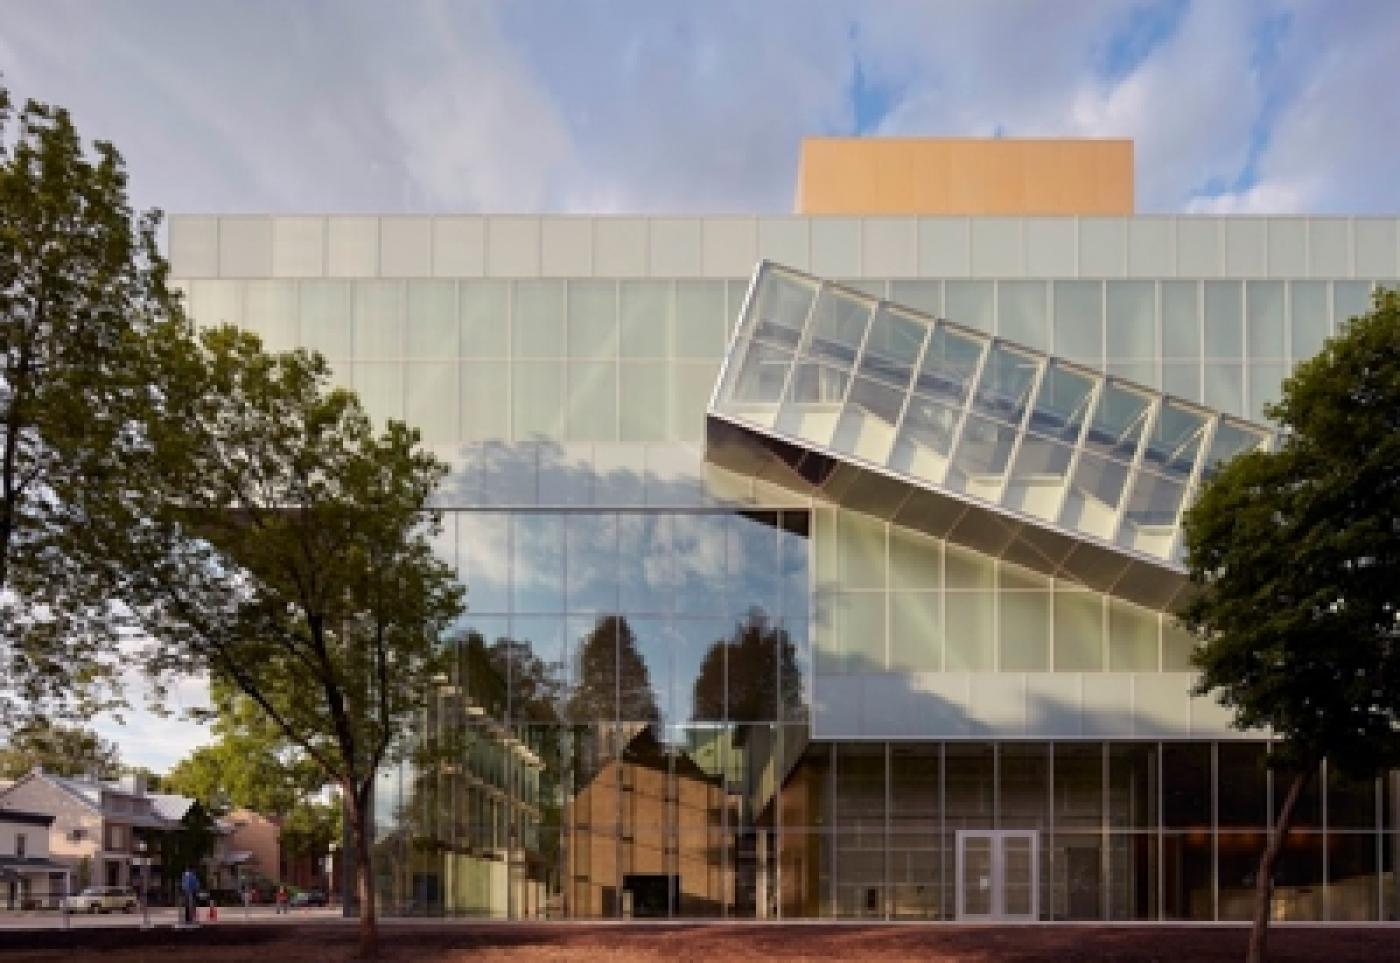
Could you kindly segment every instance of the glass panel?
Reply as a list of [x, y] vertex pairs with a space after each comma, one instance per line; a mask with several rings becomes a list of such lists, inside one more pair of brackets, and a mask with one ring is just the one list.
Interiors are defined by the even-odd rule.
[[891, 887], [891, 917], [898, 919], [939, 919], [946, 911], [942, 906], [943, 874], [943, 854], [939, 830], [941, 817], [940, 747], [935, 744], [897, 744], [890, 745], [890, 814], [889, 867]]
[[471, 614], [496, 613], [510, 613], [509, 583], [510, 563], [509, 516], [504, 514], [467, 511], [458, 513], [458, 538], [459, 578], [467, 587], [467, 604]]
[[509, 407], [501, 402], [508, 397], [509, 371], [506, 366], [497, 362], [463, 362], [460, 366], [461, 417], [461, 436], [462, 440], [504, 439], [509, 436]]
[[1002, 884], [1003, 912], [1009, 917], [1027, 917], [1033, 912], [1035, 887], [1037, 883], [1035, 879], [1034, 845], [1032, 837], [1015, 836], [1002, 838], [1003, 876]]
[[406, 391], [406, 421], [421, 431], [423, 440], [427, 445], [457, 440], [459, 406], [457, 380], [458, 371], [456, 361], [411, 363], [407, 365]]
[[1124, 513], [1124, 527], [1119, 538], [1119, 543], [1165, 558], [1173, 541], [1177, 516], [1182, 504], [1185, 488], [1183, 484], [1168, 480], [1152, 472], [1140, 470], [1135, 475]]
[[1152, 359], [1157, 357], [1156, 314], [1156, 293], [1154, 283], [1146, 281], [1107, 281], [1106, 286], [1106, 354], [1109, 361], [1127, 359]]
[[969, 916], [991, 915], [993, 894], [992, 881], [992, 837], [979, 835], [965, 837], [962, 841], [962, 876], [960, 883], [962, 894], [962, 912]]
[[1291, 357], [1296, 362], [1309, 359], [1319, 351], [1331, 330], [1327, 283], [1322, 281], [1297, 281], [1289, 283], [1291, 304], [1290, 309]]
[[1094, 383], [1089, 376], [1052, 362], [1047, 369], [1036, 398], [1029, 422], [1029, 430], [1044, 437], [1074, 444], [1080, 435]]
[[931, 334], [914, 390], [928, 397], [956, 406], [964, 405], [986, 342], [952, 332], [944, 326], [938, 326]]
[[668, 356], [668, 338], [671, 325], [672, 301], [672, 284], [666, 281], [624, 281], [620, 282], [620, 348], [622, 357], [639, 358], [662, 358]]
[[564, 565], [565, 515], [526, 512], [512, 515], [512, 598], [514, 611], [530, 613], [564, 613]]
[[928, 329], [926, 324], [885, 307], [877, 312], [872, 322], [860, 365], [860, 373], [904, 390], [908, 387]]
[[964, 491], [990, 501], [996, 501], [1001, 495], [1001, 480], [1007, 468], [1007, 464], [1018, 433], [1017, 428], [984, 418], [969, 415], [963, 428], [959, 447], [944, 483], [950, 489]]
[[1103, 746], [1098, 743], [1077, 744], [1071, 743], [1056, 743], [1054, 747], [1054, 821], [1057, 832], [1066, 829], [1096, 830], [1103, 824]]
[[403, 309], [403, 283], [396, 281], [359, 281], [354, 283], [354, 352], [357, 359], [396, 359], [402, 356]]
[[993, 825], [995, 788], [993, 747], [989, 744], [974, 742], [947, 742], [945, 746], [945, 785], [946, 829], [950, 835], [957, 829], [985, 829]]
[[804, 357], [810, 357], [848, 368], [852, 366], [868, 325], [873, 304], [833, 287], [825, 286], [819, 295], [813, 317], [809, 340], [804, 351]]
[[892, 592], [889, 597], [890, 616], [889, 667], [891, 671], [933, 672], [942, 669], [943, 632], [942, 627], [942, 594], [934, 592]]
[[1011, 341], [1040, 350], [1047, 350], [1050, 344], [1048, 328], [1048, 313], [1046, 307], [1047, 287], [1044, 281], [1003, 281], [998, 284], [997, 298], [998, 322], [998, 334]]
[[726, 340], [727, 321], [726, 315], [724, 281], [686, 281], [677, 281], [676, 295], [674, 347], [676, 357], [716, 360], [722, 356]]
[[517, 361], [512, 364], [512, 437], [523, 440], [536, 436], [558, 440], [563, 434], [563, 363], [556, 361]]
[[1251, 281], [1246, 284], [1248, 348], [1250, 359], [1280, 358], [1284, 357], [1285, 329], [1285, 289], [1282, 281]]
[[1218, 785], [1217, 819], [1220, 827], [1261, 828], [1267, 826], [1267, 788], [1266, 751], [1263, 743], [1220, 742], [1217, 747]]
[[1109, 599], [1109, 668], [1113, 671], [1127, 671], [1150, 672], [1156, 671], [1158, 666], [1158, 618], [1156, 613], [1115, 599]]
[[728, 516], [726, 539], [729, 617], [742, 621], [756, 613], [772, 618], [778, 614], [781, 589], [778, 553], [778, 518], [775, 512], [743, 512]]
[[1133, 461], [1151, 404], [1151, 398], [1124, 389], [1109, 382], [1101, 390], [1084, 443], [1086, 450], [1097, 452], [1124, 462]]
[[1049, 654], [1050, 608], [1049, 579], [1003, 565], [1000, 570], [999, 613], [1000, 656], [999, 671], [1043, 671], [1048, 668]]
[[615, 283], [610, 281], [570, 281], [567, 285], [567, 354], [573, 358], [610, 358], [616, 355], [618, 348], [617, 292]]
[[1010, 350], [1000, 345], [994, 345], [984, 367], [973, 400], [973, 410], [999, 419], [1009, 424], [1018, 425], [1024, 413], [1039, 364], [1037, 359]]
[[999, 745], [999, 783], [997, 828], [1002, 829], [1041, 829], [1049, 826], [1050, 790], [1050, 746], [1046, 743], [1019, 744], [1015, 743], [1004, 743]]
[[1206, 459], [1202, 477], [1208, 478], [1214, 475], [1218, 467], [1228, 462], [1240, 453], [1257, 448], [1264, 441], [1264, 437], [1260, 434], [1229, 422], [1221, 421], [1217, 426]]
[[1172, 617], [1166, 617], [1162, 623], [1162, 671], [1183, 672], [1192, 670], [1191, 657], [1196, 645], [1196, 638], [1185, 630]]
[[[1098, 366], [1102, 364], [1104, 351], [1103, 284], [1097, 281], [1055, 281], [1054, 286], [1055, 308], [1055, 330], [1054, 351], [1056, 355]], [[1118, 320], [1110, 318], [1110, 329]]]
[[[1323, 836], [1319, 833], [1290, 833], [1286, 838], [1276, 866], [1275, 884], [1272, 896], [1274, 911], [1280, 920], [1321, 920], [1324, 916], [1324, 869]], [[1246, 898], [1244, 919], [1252, 905]], [[1222, 891], [1222, 918], [1224, 915], [1224, 895]]]
[[266, 349], [270, 351], [290, 350], [300, 343], [298, 316], [298, 289], [302, 286], [292, 281], [270, 280], [250, 280], [245, 283], [243, 313], [243, 325], [259, 334]]
[[619, 437], [622, 442], [662, 441], [666, 439], [669, 420], [667, 372], [664, 362], [622, 362], [620, 366], [620, 422]]
[[842, 511], [839, 515], [839, 584], [844, 589], [885, 588], [887, 580], [886, 557], [886, 524], [858, 512]]
[[1054, 670], [1059, 671], [1103, 671], [1103, 597], [1095, 593], [1079, 590], [1057, 582], [1054, 594]]
[[349, 283], [340, 281], [305, 281], [300, 284], [301, 347], [320, 352], [329, 359], [349, 359], [352, 354], [351, 342], [352, 316]]
[[964, 591], [947, 595], [944, 671], [991, 671], [995, 668], [994, 591]]
[[464, 357], [491, 358], [503, 358], [508, 355], [507, 336], [509, 329], [509, 289], [506, 282], [489, 280], [461, 281], [459, 289], [459, 311], [461, 323], [461, 349]]
[[1327, 837], [1327, 871], [1328, 877], [1326, 918], [1335, 921], [1366, 921], [1378, 919], [1381, 899], [1377, 840], [1372, 833], [1332, 834]]
[[995, 581], [996, 563], [986, 555], [949, 543], [945, 545], [946, 557], [946, 588], [951, 591], [966, 589], [990, 589], [994, 587]]
[[1158, 827], [1158, 751], [1155, 743], [1120, 743], [1109, 745], [1109, 826], [1114, 829], [1153, 831]]
[[893, 280], [891, 284], [890, 300], [898, 304], [908, 306], [933, 317], [943, 317], [944, 313], [942, 292], [943, 286], [942, 282], [937, 280]]
[[1161, 285], [1162, 311], [1162, 334], [1163, 356], [1169, 358], [1199, 359], [1201, 355], [1201, 340], [1200, 283], [1192, 281], [1164, 281]]
[[925, 400], [916, 395], [910, 398], [890, 463], [892, 467], [909, 474], [937, 482], [943, 482], [946, 463], [960, 414], [954, 409]]
[[565, 435], [571, 441], [611, 441], [617, 438], [617, 409], [618, 399], [617, 366], [610, 362], [582, 362], [567, 364], [568, 393]]
[[1182, 363], [1162, 362], [1162, 391], [1190, 401], [1201, 402], [1201, 367], [1199, 362], [1188, 362]]
[[673, 593], [674, 610], [679, 614], [710, 616], [727, 611], [725, 603], [726, 563], [726, 520], [723, 514], [678, 514], [671, 517], [672, 544], [671, 553], [675, 582]]
[[1327, 789], [1327, 824], [1329, 829], [1358, 830], [1371, 830], [1377, 827], [1377, 795], [1375, 779], [1351, 779], [1342, 774], [1338, 768], [1329, 763], [1327, 767], [1328, 776]]
[[889, 578], [890, 588], [898, 590], [941, 590], [942, 560], [941, 541], [897, 525], [892, 525], [888, 528], [890, 561]]
[[407, 282], [406, 352], [409, 357], [434, 358], [456, 358], [459, 353], [459, 324], [457, 318], [457, 284], [450, 281], [415, 280]]
[[853, 917], [882, 917], [884, 913], [886, 826], [886, 763], [884, 746], [838, 744], [836, 748], [835, 811], [837, 915]]
[[795, 347], [800, 339], [817, 290], [813, 284], [770, 270], [761, 279], [752, 302], [749, 322], [753, 336], [791, 349]]
[[1252, 419], [1261, 422], [1269, 422], [1265, 409], [1280, 400], [1282, 395], [1282, 384], [1288, 369], [1281, 363], [1250, 364], [1248, 372], [1249, 414]]
[[386, 419], [403, 419], [403, 378], [402, 365], [398, 363], [378, 363], [358, 364], [354, 364], [354, 388], [366, 412], [381, 426]]
[[1366, 314], [1371, 310], [1371, 281], [1335, 281], [1333, 285], [1333, 316], [1337, 330], [1356, 316]]
[[733, 379], [732, 397], [734, 401], [754, 403], [775, 403], [779, 400], [792, 359], [791, 353], [757, 341], [741, 347], [734, 355], [734, 359], [742, 359], [742, 363]]
[[845, 593], [831, 596], [835, 609], [836, 644], [840, 653], [844, 672], [853, 673], [883, 672], [887, 668], [886, 652], [885, 597], [884, 593]]
[[717, 376], [717, 366], [712, 363], [677, 363], [673, 371], [671, 408], [672, 418], [672, 439], [684, 442], [698, 442], [703, 439], [705, 420], [704, 416]]
[[1193, 743], [1165, 743], [1162, 748], [1163, 825], [1168, 828], [1182, 828], [1209, 829], [1212, 821], [1211, 811], [1214, 781], [1212, 777], [1211, 746], [1208, 742]]
[[611, 613], [619, 610], [618, 585], [619, 553], [618, 516], [610, 514], [579, 514], [565, 516], [565, 545], [567, 609], [570, 613]]
[[1240, 358], [1243, 353], [1243, 323], [1242, 284], [1236, 281], [1205, 281], [1204, 286], [1204, 312], [1205, 358]]
[[512, 323], [513, 353], [515, 357], [559, 357], [564, 341], [564, 282], [552, 280], [514, 281]]
[[947, 281], [946, 286], [946, 318], [990, 334], [994, 329], [994, 289], [992, 281]]
[[1163, 877], [1163, 914], [1166, 919], [1201, 920], [1215, 920], [1213, 884], [1215, 878], [1212, 855], [1213, 842], [1209, 832], [1169, 833], [1164, 836], [1162, 857]]
[[1159, 861], [1157, 837], [1140, 834], [1114, 834], [1109, 837], [1109, 854], [1107, 894], [1109, 899], [1109, 918], [1116, 920], [1154, 920], [1158, 918]]
[[1245, 413], [1243, 402], [1243, 366], [1239, 361], [1222, 363], [1205, 363], [1203, 370], [1203, 402], [1207, 406], [1226, 413], [1242, 417]]

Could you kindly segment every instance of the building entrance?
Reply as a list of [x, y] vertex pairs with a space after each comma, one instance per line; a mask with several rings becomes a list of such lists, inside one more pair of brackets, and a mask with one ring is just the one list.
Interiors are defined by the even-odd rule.
[[1038, 832], [1031, 830], [998, 831], [958, 830], [956, 837], [956, 910], [958, 919], [968, 921], [1035, 921], [1038, 917]]

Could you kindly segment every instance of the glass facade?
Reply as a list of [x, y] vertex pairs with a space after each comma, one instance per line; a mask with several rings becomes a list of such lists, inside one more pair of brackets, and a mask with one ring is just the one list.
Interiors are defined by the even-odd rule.
[[[1250, 220], [1258, 251], [1223, 242], [1235, 220], [1204, 218], [1063, 219], [1053, 231], [1010, 217], [990, 229], [964, 219], [439, 217], [174, 217], [170, 230], [173, 271], [197, 322], [242, 324], [274, 348], [316, 348], [377, 417], [406, 418], [449, 465], [440, 551], [467, 586], [468, 613], [442, 643], [453, 658], [425, 698], [401, 762], [383, 769], [374, 792], [375, 890], [383, 913], [504, 918], [1239, 919], [1247, 915], [1257, 857], [1282, 796], [1262, 733], [1235, 733], [1218, 705], [1190, 697], [1190, 640], [1174, 625], [1154, 569], [1128, 573], [1123, 557], [1176, 564], [1175, 521], [1210, 464], [1261, 441], [1263, 409], [1285, 376], [1400, 271], [1367, 248], [1361, 221], [1319, 218]], [[1324, 768], [1303, 803], [1276, 880], [1276, 919], [1400, 920], [1400, 780], [1353, 783]], [[713, 398], [760, 415], [775, 444], [761, 453], [726, 447], [705, 418]], [[977, 523], [909, 490], [911, 477], [996, 510]], [[749, 290], [755, 264], [765, 258], [801, 269]]]

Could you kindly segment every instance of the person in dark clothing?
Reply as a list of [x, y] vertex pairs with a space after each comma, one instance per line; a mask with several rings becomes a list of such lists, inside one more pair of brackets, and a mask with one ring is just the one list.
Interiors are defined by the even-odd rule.
[[181, 878], [182, 903], [184, 910], [184, 922], [192, 926], [196, 921], [196, 910], [199, 888], [199, 880], [192, 868], [187, 867]]

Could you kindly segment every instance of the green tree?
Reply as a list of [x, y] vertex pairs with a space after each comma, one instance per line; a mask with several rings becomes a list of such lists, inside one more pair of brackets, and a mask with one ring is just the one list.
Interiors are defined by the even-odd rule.
[[169, 511], [161, 524], [184, 537], [177, 552], [158, 542], [139, 566], [151, 604], [140, 612], [147, 630], [160, 642], [148, 665], [157, 676], [206, 670], [217, 685], [244, 693], [343, 795], [357, 867], [361, 955], [376, 956], [378, 932], [370, 862], [369, 806], [376, 771], [407, 734], [442, 660], [438, 641], [462, 609], [462, 591], [452, 570], [433, 555], [430, 539], [440, 530], [440, 518], [428, 505], [446, 469], [419, 447], [418, 433], [393, 420], [378, 433], [352, 393], [330, 387], [329, 369], [320, 357], [303, 352], [269, 355], [255, 336], [225, 328], [205, 332], [172, 396], [189, 407], [184, 432], [157, 440], [180, 449], [167, 460], [186, 472], [167, 479]]
[[717, 640], [706, 653], [693, 686], [693, 719], [756, 722], [802, 718], [802, 683], [796, 648], [786, 630], [772, 623], [761, 609], [752, 609], [742, 623], [737, 624], [730, 638]]
[[1400, 423], [1400, 299], [1394, 291], [1378, 294], [1373, 312], [1355, 319], [1285, 383], [1282, 400], [1268, 412], [1285, 430], [1278, 450], [1249, 452], [1226, 465], [1205, 487], [1184, 521], [1188, 563], [1196, 590], [1181, 619], [1198, 637], [1199, 692], [1216, 692], [1240, 729], [1267, 728], [1277, 740], [1270, 762], [1288, 778], [1278, 822], [1260, 857], [1249, 960], [1263, 960], [1273, 871], [1301, 794], [1322, 761], [1352, 778], [1372, 778], [1400, 760]]
[[593, 629], [579, 643], [577, 679], [568, 703], [568, 715], [571, 720], [580, 722], [618, 719], [634, 722], [657, 722], [661, 718], [647, 664], [637, 648], [636, 636], [625, 617], [618, 615], [604, 615], [597, 618]]
[[115, 146], [98, 140], [87, 153], [67, 111], [30, 101], [16, 115], [7, 91], [0, 86], [0, 720], [58, 713], [80, 718], [120, 702], [118, 646], [126, 614], [113, 600], [123, 599], [131, 588], [129, 541], [151, 509], [157, 490], [147, 481], [163, 472], [151, 450], [145, 425], [162, 410], [153, 342], [188, 335], [177, 295], [166, 286], [167, 266], [157, 247], [158, 212], [135, 214], [127, 201], [127, 173]]
[[284, 818], [322, 788], [327, 780], [319, 765], [289, 741], [283, 732], [251, 698], [239, 691], [215, 692], [216, 714], [213, 729], [216, 740], [193, 750], [170, 769], [163, 781], [168, 790], [198, 799], [210, 811], [221, 812], [231, 808], [246, 808], [270, 816]]
[[121, 772], [120, 755], [116, 745], [100, 738], [96, 733], [86, 728], [30, 719], [12, 732], [0, 746], [0, 778], [17, 779], [37, 766], [52, 774], [75, 777], [94, 775], [103, 779], [114, 778]]

